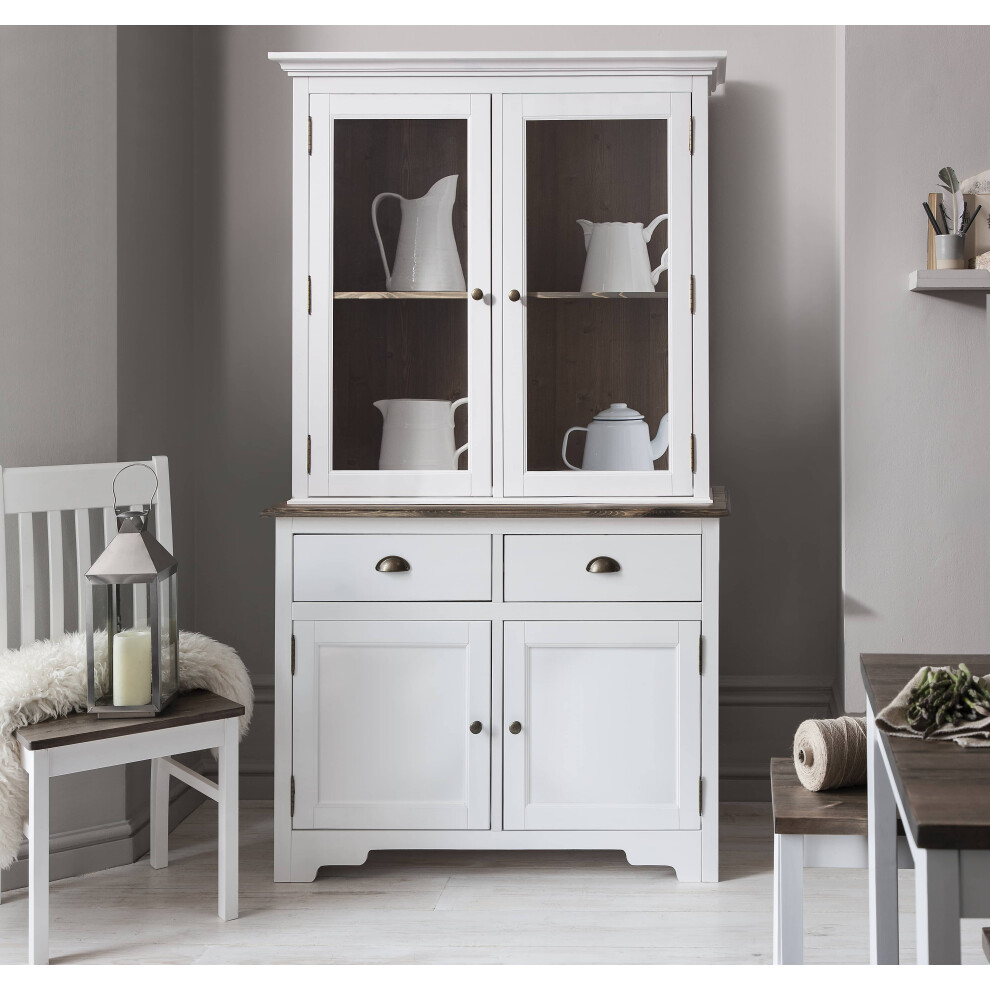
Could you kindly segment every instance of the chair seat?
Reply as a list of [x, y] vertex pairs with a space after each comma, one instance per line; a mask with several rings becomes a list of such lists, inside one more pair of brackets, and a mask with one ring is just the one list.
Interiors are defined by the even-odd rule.
[[866, 785], [829, 791], [811, 792], [801, 784], [791, 758], [773, 758], [771, 762], [771, 785], [775, 834], [830, 835], [868, 835], [868, 806]]
[[19, 742], [27, 750], [42, 750], [102, 739], [118, 737], [172, 727], [243, 716], [245, 710], [242, 705], [202, 689], [178, 695], [160, 716], [129, 719], [99, 718], [94, 714], [76, 713], [19, 728], [15, 734]]

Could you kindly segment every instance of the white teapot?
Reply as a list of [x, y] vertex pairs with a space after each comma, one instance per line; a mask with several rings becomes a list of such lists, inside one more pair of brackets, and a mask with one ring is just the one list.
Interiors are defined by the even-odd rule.
[[584, 233], [586, 258], [580, 292], [654, 292], [661, 273], [669, 266], [669, 248], [664, 251], [659, 266], [651, 272], [647, 246], [654, 231], [661, 222], [669, 219], [668, 214], [657, 216], [647, 227], [637, 222], [612, 222], [596, 223], [583, 219], [577, 221]]
[[[616, 471], [654, 471], [654, 462], [665, 453], [669, 445], [669, 414], [665, 414], [660, 422], [656, 436], [651, 440], [648, 427], [643, 416], [623, 403], [612, 403], [609, 408], [597, 414], [588, 427], [572, 427], [565, 433], [561, 450], [565, 465], [573, 470]], [[567, 442], [571, 432], [585, 430], [587, 435], [582, 467], [579, 468], [568, 461], [566, 453]]]

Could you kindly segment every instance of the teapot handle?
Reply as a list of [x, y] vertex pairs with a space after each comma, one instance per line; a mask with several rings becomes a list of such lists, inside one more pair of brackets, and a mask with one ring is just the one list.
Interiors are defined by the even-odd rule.
[[651, 272], [651, 277], [655, 287], [658, 283], [660, 274], [668, 268], [669, 264], [669, 248], [662, 253], [661, 264]]
[[374, 197], [371, 207], [371, 214], [374, 231], [379, 248], [382, 261], [386, 276], [385, 283], [386, 290], [390, 290], [392, 276], [387, 261], [385, 252], [377, 223], [377, 207], [379, 202], [384, 198], [391, 197], [401, 200], [404, 198], [398, 194], [390, 192], [383, 192]]
[[662, 221], [669, 220], [669, 214], [664, 214], [656, 217], [648, 226], [643, 229], [643, 237], [645, 242], [649, 242], [655, 229]]
[[588, 427], [571, 427], [566, 432], [563, 439], [561, 451], [562, 458], [566, 466], [572, 470], [582, 470], [569, 462], [566, 455], [567, 442], [570, 434], [575, 431], [588, 431]]

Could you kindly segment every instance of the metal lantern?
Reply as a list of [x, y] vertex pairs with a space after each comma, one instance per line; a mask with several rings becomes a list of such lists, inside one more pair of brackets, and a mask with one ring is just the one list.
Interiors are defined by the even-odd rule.
[[[119, 532], [85, 575], [91, 584], [86, 618], [88, 711], [102, 717], [129, 717], [154, 716], [163, 711], [178, 691], [177, 563], [172, 555], [146, 530], [157, 483], [149, 503], [137, 509], [117, 506], [115, 486], [119, 473], [114, 479], [113, 498]], [[108, 690], [97, 698], [96, 652], [94, 639], [106, 629]], [[144, 467], [155, 472], [147, 464], [134, 464], [127, 467]]]

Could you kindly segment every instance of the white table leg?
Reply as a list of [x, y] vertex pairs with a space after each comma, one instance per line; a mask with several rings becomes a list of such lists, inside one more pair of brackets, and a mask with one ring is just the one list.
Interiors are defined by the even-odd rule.
[[803, 893], [804, 837], [800, 835], [774, 834], [774, 909], [773, 913], [774, 931], [774, 964], [802, 964], [804, 928], [803, 921]]
[[29, 915], [28, 964], [47, 964], [49, 960], [48, 947], [49, 893], [49, 755], [47, 750], [25, 750], [25, 764], [29, 777], [29, 817], [28, 830], [29, 852]]
[[961, 960], [960, 912], [960, 863], [958, 850], [919, 849], [915, 858], [917, 964], [921, 965], [936, 964], [959, 964]]
[[895, 799], [880, 749], [881, 744], [873, 713], [868, 706], [866, 714], [868, 741], [867, 753], [868, 771], [868, 841], [869, 863], [870, 948], [871, 964], [899, 964], [897, 841], [897, 820]]
[[166, 764], [160, 759], [151, 759], [150, 831], [150, 866], [155, 869], [168, 867], [168, 826], [169, 804], [169, 785], [170, 777]]
[[238, 917], [238, 876], [239, 872], [238, 789], [239, 759], [238, 746], [238, 719], [232, 718], [224, 721], [224, 743], [219, 752], [218, 781], [219, 790], [218, 811], [219, 838], [218, 843], [218, 876], [219, 890], [218, 913], [223, 921], [233, 920]]

